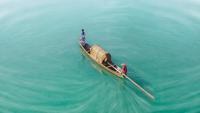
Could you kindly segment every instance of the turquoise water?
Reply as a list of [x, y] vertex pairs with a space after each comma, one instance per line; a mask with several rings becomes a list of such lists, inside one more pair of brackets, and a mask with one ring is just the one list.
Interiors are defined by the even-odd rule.
[[[106, 1], [88, 0], [75, 0], [71, 1], [59, 0], [55, 1], [45, 0], [41, 1], [37, 0], [1, 0], [0, 3], [0, 112], [3, 113], [196, 113], [200, 112], [200, 36], [200, 2], [197, 0], [170, 0], [166, 1], [160, 0], [110, 0]], [[77, 42], [81, 28], [85, 28], [88, 42], [95, 43], [100, 45], [112, 54], [113, 61], [118, 64], [124, 63], [128, 64], [129, 76], [157, 97], [154, 101], [149, 99], [129, 82], [125, 80], [117, 78], [107, 73], [82, 55]]]

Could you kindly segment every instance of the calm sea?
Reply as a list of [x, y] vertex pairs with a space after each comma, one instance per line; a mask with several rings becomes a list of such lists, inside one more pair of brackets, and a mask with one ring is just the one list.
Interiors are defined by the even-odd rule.
[[[93, 0], [1, 0], [0, 3], [0, 112], [3, 113], [199, 113], [200, 111], [200, 9], [200, 0]], [[113, 61], [118, 64], [124, 63], [128, 64], [129, 76], [154, 95], [157, 99], [153, 100], [148, 98], [139, 90], [128, 81], [124, 79], [120, 79], [106, 72], [93, 63], [87, 58], [82, 55], [78, 43], [81, 28], [85, 29], [87, 36], [87, 41], [92, 44], [98, 44], [111, 53]]]

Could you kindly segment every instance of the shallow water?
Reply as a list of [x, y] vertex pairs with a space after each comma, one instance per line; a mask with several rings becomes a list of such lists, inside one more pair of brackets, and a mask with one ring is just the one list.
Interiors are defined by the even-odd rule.
[[[61, 0], [53, 1], [45, 0], [41, 1], [37, 0], [1, 0], [0, 3], [0, 99], [0, 112], [5, 113], [81, 113], [180, 113], [196, 113], [200, 112], [200, 51], [200, 2], [197, 0], [171, 0], [165, 1], [151, 0], [147, 1], [141, 0], [112, 0], [106, 1], [82, 0], [67, 1]], [[125, 80], [117, 78], [105, 72], [91, 61], [82, 55], [77, 42], [81, 28], [85, 28], [88, 42], [95, 43], [100, 45], [112, 54], [112, 58], [117, 64], [124, 63], [128, 64], [129, 76], [135, 80], [146, 89], [152, 92], [156, 98], [154, 101], [150, 100], [129, 82]]]

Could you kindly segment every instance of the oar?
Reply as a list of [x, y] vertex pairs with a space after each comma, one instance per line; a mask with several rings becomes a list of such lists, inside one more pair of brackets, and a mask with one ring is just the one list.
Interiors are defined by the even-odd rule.
[[[149, 97], [154, 100], [155, 98], [153, 95], [148, 92], [138, 84], [133, 80], [123, 73], [121, 74], [131, 82], [145, 94]], [[107, 63], [117, 71], [120, 73], [122, 72], [120, 71], [111, 64], [109, 62]]]

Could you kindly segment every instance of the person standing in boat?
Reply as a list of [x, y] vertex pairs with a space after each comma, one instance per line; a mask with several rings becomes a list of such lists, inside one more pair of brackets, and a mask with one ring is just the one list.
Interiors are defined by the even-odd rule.
[[126, 64], [121, 64], [122, 66], [121, 70], [123, 74], [124, 73], [126, 76], [127, 74], [127, 70], [128, 72]]
[[85, 38], [85, 33], [84, 29], [80, 30], [82, 31], [81, 34], [81, 36]]
[[81, 32], [81, 40], [85, 41], [85, 37], [86, 35], [84, 29], [82, 29]]
[[81, 32], [80, 42], [83, 47], [85, 47], [86, 44], [85, 33], [84, 29], [82, 29]]

